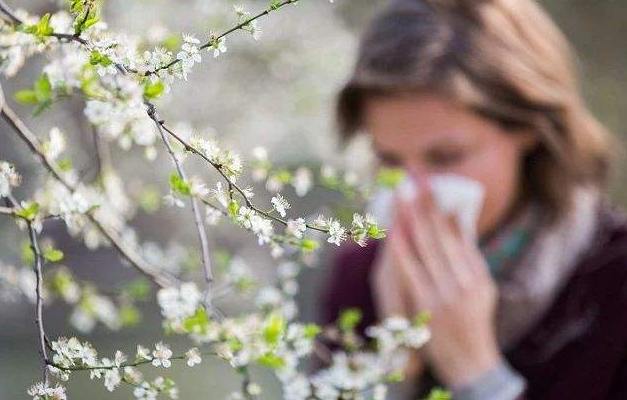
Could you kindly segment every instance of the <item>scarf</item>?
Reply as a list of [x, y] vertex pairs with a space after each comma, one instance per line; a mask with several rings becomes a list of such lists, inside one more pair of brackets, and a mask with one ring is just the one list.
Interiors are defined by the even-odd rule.
[[597, 230], [598, 218], [597, 208], [600, 196], [596, 190], [580, 188], [575, 192], [570, 210], [558, 220], [550, 224], [542, 224], [541, 208], [531, 206], [509, 225], [503, 228], [495, 238], [481, 246], [497, 283], [499, 294], [496, 317], [496, 330], [499, 343], [502, 349], [506, 351], [514, 346], [540, 319], [553, 303], [556, 297], [572, 275], [579, 262], [592, 245]]

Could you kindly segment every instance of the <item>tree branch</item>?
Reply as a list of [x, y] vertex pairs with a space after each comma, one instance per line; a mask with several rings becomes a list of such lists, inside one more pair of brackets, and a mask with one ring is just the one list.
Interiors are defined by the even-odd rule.
[[[206, 283], [205, 298], [205, 305], [209, 307], [209, 294], [210, 286], [213, 281], [211, 262], [209, 254], [209, 248], [202, 215], [201, 216], [200, 206], [196, 197], [191, 194], [191, 207], [193, 212], [198, 233], [201, 251], [201, 260], [205, 276]], [[187, 182], [188, 180], [185, 172], [180, 161], [174, 152], [165, 134], [158, 116], [156, 109], [153, 104], [147, 102], [148, 108], [148, 114], [155, 123], [162, 139], [181, 179]]]
[[27, 222], [27, 223], [31, 245], [35, 258], [35, 263], [34, 268], [36, 275], [36, 318], [35, 322], [37, 323], [40, 346], [39, 350], [43, 361], [42, 371], [43, 377], [43, 381], [46, 385], [48, 381], [47, 364], [48, 360], [47, 356], [45, 340], [45, 335], [43, 317], [43, 299], [42, 295], [43, 285], [42, 262], [42, 256], [37, 239], [37, 235], [30, 221]]
[[[161, 271], [155, 266], [149, 263], [128, 244], [116, 230], [108, 226], [97, 218], [92, 212], [86, 214], [90, 222], [94, 224], [102, 235], [107, 238], [113, 246], [131, 265], [134, 268], [161, 287], [173, 286], [178, 284], [178, 279], [166, 273]], [[77, 188], [63, 177], [56, 167], [46, 157], [39, 139], [28, 128], [18, 116], [5, 104], [1, 110], [1, 116], [27, 145], [33, 154], [38, 157], [43, 165], [52, 175], [57, 180], [69, 191], [73, 193]]]

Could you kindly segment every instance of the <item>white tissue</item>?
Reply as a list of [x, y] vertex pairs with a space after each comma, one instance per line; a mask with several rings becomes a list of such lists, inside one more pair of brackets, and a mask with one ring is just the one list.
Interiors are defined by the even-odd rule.
[[[429, 177], [429, 183], [437, 206], [443, 213], [456, 216], [463, 234], [475, 241], [477, 237], [477, 224], [483, 204], [484, 196], [484, 188], [480, 183], [458, 175], [450, 174], [437, 174]], [[418, 188], [410, 177], [406, 176], [395, 190], [386, 189], [378, 191], [372, 198], [367, 210], [376, 217], [380, 226], [389, 228], [392, 221], [392, 210], [395, 194], [404, 199], [414, 199], [418, 194]]]

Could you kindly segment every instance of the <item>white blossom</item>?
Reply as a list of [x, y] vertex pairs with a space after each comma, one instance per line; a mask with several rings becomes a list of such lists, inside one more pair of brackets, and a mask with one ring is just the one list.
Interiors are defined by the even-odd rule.
[[191, 348], [185, 353], [185, 357], [187, 365], [191, 367], [201, 363], [202, 361], [200, 353], [198, 349], [199, 348]]
[[152, 365], [157, 366], [163, 366], [164, 368], [168, 368], [172, 365], [170, 359], [172, 355], [172, 351], [170, 350], [168, 346], [161, 342], [160, 342], [155, 345], [155, 350], [152, 351], [153, 358]]
[[307, 228], [306, 225], [305, 219], [301, 218], [297, 218], [296, 220], [291, 220], [291, 219], [287, 221], [286, 233], [300, 239], [303, 235]]
[[287, 210], [292, 207], [291, 206], [284, 197], [279, 194], [278, 194], [271, 199], [271, 205], [272, 203], [274, 209], [282, 216], [280, 217], [285, 217], [286, 215], [286, 210]]

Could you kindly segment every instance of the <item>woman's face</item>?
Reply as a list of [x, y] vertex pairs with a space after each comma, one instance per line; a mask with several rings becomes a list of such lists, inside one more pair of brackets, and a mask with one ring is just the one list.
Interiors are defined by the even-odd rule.
[[519, 132], [515, 134], [506, 132], [497, 124], [466, 109], [442, 95], [432, 94], [413, 94], [400, 96], [375, 97], [367, 100], [365, 106], [365, 128], [372, 135], [376, 152], [383, 165], [417, 169], [426, 174], [451, 173], [460, 175], [482, 183], [485, 188], [485, 200], [478, 224], [479, 235], [488, 234], [506, 216], [516, 202], [521, 184], [521, 168], [523, 155], [534, 142], [532, 134]]

